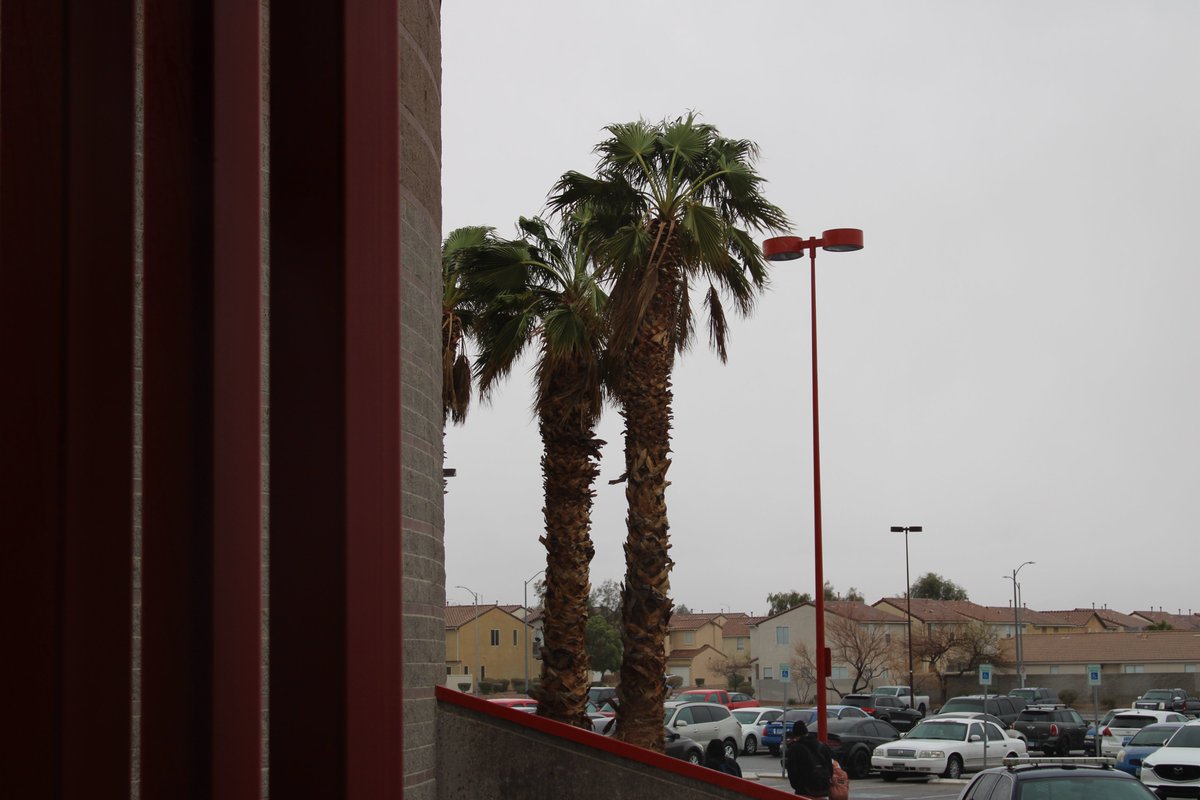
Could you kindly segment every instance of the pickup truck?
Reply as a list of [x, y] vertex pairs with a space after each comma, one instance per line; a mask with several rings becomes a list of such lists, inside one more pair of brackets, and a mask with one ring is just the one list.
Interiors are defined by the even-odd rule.
[[1180, 688], [1172, 689], [1153, 689], [1147, 691], [1132, 704], [1135, 709], [1148, 709], [1173, 711], [1194, 716], [1200, 713], [1200, 698], [1189, 697], [1186, 691]]
[[877, 695], [895, 696], [908, 704], [910, 708], [914, 708], [923, 715], [927, 714], [930, 701], [929, 696], [923, 695], [913, 696], [911, 687], [904, 685], [877, 686], [871, 692]]
[[707, 702], [720, 704], [732, 709], [748, 707], [757, 707], [761, 704], [752, 697], [744, 693], [722, 690], [697, 688], [686, 691], [671, 698], [665, 705], [676, 705], [686, 702]]

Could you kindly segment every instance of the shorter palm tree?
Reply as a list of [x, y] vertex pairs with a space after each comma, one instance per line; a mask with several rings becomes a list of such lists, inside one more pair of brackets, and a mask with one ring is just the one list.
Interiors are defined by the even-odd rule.
[[544, 449], [542, 457], [545, 533], [540, 539], [547, 551], [545, 581], [542, 677], [538, 695], [540, 715], [590, 729], [586, 710], [589, 670], [586, 648], [590, 563], [595, 552], [590, 537], [590, 514], [602, 443], [594, 434], [603, 406], [603, 355], [606, 338], [602, 314], [605, 295], [591, 275], [589, 253], [576, 242], [559, 240], [542, 219], [520, 218], [521, 239], [489, 242], [464, 253], [462, 279], [470, 295], [491, 298], [475, 322], [475, 333], [480, 352], [475, 365], [481, 396], [486, 399], [531, 343], [537, 345], [535, 407]]
[[444, 241], [442, 249], [443, 291], [442, 326], [442, 374], [443, 426], [449, 421], [460, 425], [465, 422], [470, 403], [471, 389], [471, 367], [466, 351], [467, 340], [472, 336], [477, 313], [487, 302], [487, 297], [471, 296], [462, 280], [462, 269], [465, 259], [478, 250], [497, 242], [493, 228], [482, 226], [467, 226], [453, 230]]

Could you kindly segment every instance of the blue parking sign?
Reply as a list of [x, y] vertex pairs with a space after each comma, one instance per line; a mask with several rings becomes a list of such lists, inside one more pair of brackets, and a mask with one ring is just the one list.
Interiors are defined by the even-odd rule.
[[1088, 682], [1090, 686], [1099, 686], [1101, 683], [1101, 670], [1100, 665], [1088, 665], [1087, 669], [1088, 671]]
[[988, 664], [984, 664], [979, 666], [979, 684], [985, 686], [990, 686], [992, 683], [992, 665]]
[[790, 680], [790, 669], [789, 665], [781, 664], [779, 669], [780, 679], [783, 680]]

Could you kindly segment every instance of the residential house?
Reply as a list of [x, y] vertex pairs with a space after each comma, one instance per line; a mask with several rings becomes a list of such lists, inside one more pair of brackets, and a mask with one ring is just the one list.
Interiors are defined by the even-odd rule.
[[1134, 611], [1131, 616], [1145, 620], [1145, 626], [1156, 625], [1170, 625], [1170, 630], [1183, 631], [1195, 631], [1200, 630], [1200, 617], [1189, 611], [1188, 614], [1164, 612], [1161, 607], [1157, 610], [1143, 611]]
[[1128, 631], [1141, 631], [1147, 623], [1142, 619], [1123, 614], [1106, 609], [1088, 608], [1076, 608], [1068, 610], [1059, 610], [1044, 612], [1058, 618], [1065, 619], [1080, 632], [1091, 633], [1102, 633]]
[[1023, 639], [1023, 662], [1028, 672], [1049, 675], [1070, 674], [1084, 676], [1088, 665], [1101, 664], [1103, 674], [1186, 673], [1192, 680], [1200, 667], [1200, 638], [1194, 631], [1159, 631], [1127, 632], [1123, 631], [1097, 635], [1085, 633], [1030, 636]]
[[474, 690], [473, 676], [477, 665], [479, 679], [510, 679], [514, 685], [521, 689], [527, 670], [533, 679], [540, 673], [540, 664], [534, 659], [535, 633], [520, 619], [499, 605], [446, 605], [445, 610], [445, 640], [446, 686], [457, 689], [467, 685], [467, 690]]

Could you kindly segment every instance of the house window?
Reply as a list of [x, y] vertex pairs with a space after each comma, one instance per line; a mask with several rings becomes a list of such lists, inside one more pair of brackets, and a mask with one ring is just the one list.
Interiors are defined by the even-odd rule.
[[831, 673], [830, 677], [833, 679], [845, 679], [849, 677], [848, 667], [844, 666], [831, 666]]
[[884, 637], [885, 644], [891, 644], [892, 638], [892, 637], [891, 633], [886, 633], [885, 632]]
[[499, 646], [500, 638], [500, 631], [497, 629], [492, 629], [490, 632], [490, 642], [491, 646]]
[[1185, 673], [1197, 673], [1197, 666], [1194, 662], [1189, 664], [1185, 664]]
[[1055, 675], [1060, 674], [1060, 665], [1051, 665], [1049, 668], [1049, 674]]
[[1145, 672], [1144, 665], [1136, 664], [1126, 664], [1123, 668], [1123, 672], [1129, 674], [1141, 674]]
[[518, 633], [516, 629], [513, 629], [512, 634], [513, 632], [513, 641], [512, 643], [515, 647], [518, 643]]
[[690, 645], [694, 644], [694, 631], [684, 631], [682, 635], [682, 640], [684, 645]]
[[736, 640], [736, 651], [745, 651], [745, 638], [739, 637]]
[[773, 668], [769, 666], [764, 666], [762, 669], [762, 676], [764, 680], [769, 680], [773, 679]]
[[466, 675], [470, 674], [470, 665], [466, 663], [463, 667], [463, 674]]
[[786, 645], [790, 643], [790, 628], [787, 626], [778, 626], [775, 628], [776, 632], [776, 641], [777, 645]]
[[486, 678], [486, 665], [480, 665], [479, 670], [479, 676], [480, 682]]
[[452, 667], [447, 665], [446, 670], [446, 674], [448, 675], [452, 674]]

